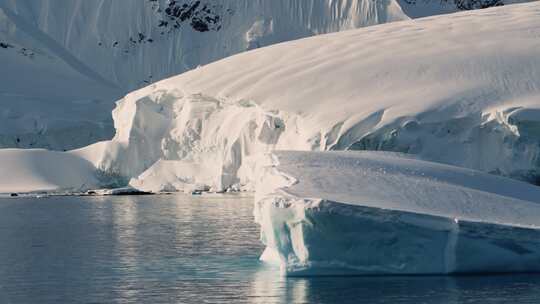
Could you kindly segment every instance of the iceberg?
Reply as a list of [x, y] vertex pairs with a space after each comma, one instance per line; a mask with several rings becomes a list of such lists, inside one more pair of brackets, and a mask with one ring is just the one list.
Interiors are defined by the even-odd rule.
[[258, 167], [255, 212], [256, 221], [261, 227], [261, 238], [266, 247], [261, 259], [279, 265], [283, 274], [291, 276], [326, 275], [438, 274], [509, 272], [540, 272], [540, 188], [525, 183], [472, 170], [418, 160], [408, 155], [380, 152], [304, 152], [278, 151], [265, 156]]

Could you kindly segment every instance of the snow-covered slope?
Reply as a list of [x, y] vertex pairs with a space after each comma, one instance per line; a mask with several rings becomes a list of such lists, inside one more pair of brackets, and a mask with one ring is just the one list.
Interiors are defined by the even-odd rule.
[[443, 14], [453, 13], [461, 11], [479, 9], [527, 2], [531, 2], [527, 0], [434, 0], [399, 0], [399, 3], [402, 10], [409, 18], [418, 18]]
[[427, 274], [484, 272], [539, 271], [540, 247], [540, 188], [524, 183], [471, 170], [417, 160], [405, 155], [377, 152], [274, 152], [258, 171], [255, 210], [256, 221], [261, 225], [261, 238], [267, 247], [261, 259], [278, 263], [286, 275], [343, 274]]
[[386, 0], [189, 0], [0, 0], [0, 65], [5, 68], [0, 76], [0, 103], [6, 105], [0, 132], [0, 147], [45, 147], [59, 150], [82, 146], [103, 139], [109, 139], [112, 133], [110, 111], [114, 100], [132, 90], [222, 58], [251, 49], [303, 37], [418, 17], [512, 2], [516, 0], [432, 0], [428, 1]]
[[[70, 69], [60, 60], [42, 53], [33, 58], [23, 57], [15, 50], [7, 50], [0, 58], [7, 61], [2, 63], [0, 91], [0, 147], [22, 147], [27, 148], [40, 147], [58, 150], [66, 150], [83, 146], [96, 141], [111, 138], [114, 134], [113, 122], [110, 113], [115, 106], [110, 100], [116, 96], [121, 96], [121, 91], [95, 82]], [[17, 74], [20, 78], [10, 76]]]
[[0, 0], [0, 97], [2, 106], [0, 130], [0, 147], [42, 147], [59, 150], [80, 147], [97, 141], [111, 138], [114, 132], [110, 115], [114, 101], [131, 90], [227, 56], [250, 49], [307, 36], [393, 21], [408, 19], [394, 0], [377, 2], [369, 0], [312, 0], [300, 1], [278, 0], [236, 0], [204, 1], [184, 0], [178, 1], [156, 0]]
[[99, 144], [99, 152], [93, 153], [93, 162], [100, 170], [129, 179], [148, 171], [132, 182], [139, 186], [151, 185], [154, 189], [169, 188], [179, 180], [185, 183], [205, 183], [217, 190], [250, 182], [253, 163], [249, 160], [256, 154], [274, 149], [303, 150], [385, 150], [411, 153], [426, 159], [514, 177], [536, 183], [540, 174], [540, 23], [540, 3], [530, 3], [388, 24], [294, 41], [240, 54], [163, 81], [127, 95], [118, 105], [113, 114], [117, 133], [112, 141]]
[[193, 0], [120, 0], [0, 0], [3, 10], [11, 12], [58, 43], [77, 59], [90, 65], [99, 75], [123, 88], [133, 89], [152, 81], [161, 79], [248, 49], [321, 33], [331, 32], [391, 21], [407, 19], [395, 0], [381, 2], [364, 0], [314, 0], [300, 1], [278, 0], [221, 0], [215, 1]]
[[0, 147], [41, 147], [61, 149], [68, 149], [81, 146], [111, 136], [112, 120], [108, 112], [112, 110], [111, 100], [124, 92], [107, 81], [89, 67], [74, 57], [58, 43], [9, 10], [2, 9], [0, 4]]
[[0, 193], [27, 192], [35, 192], [39, 191], [54, 192], [65, 191], [70, 192], [87, 190], [96, 187], [99, 183], [94, 166], [87, 160], [68, 152], [62, 152], [50, 151], [39, 149], [2, 149], [0, 152]]

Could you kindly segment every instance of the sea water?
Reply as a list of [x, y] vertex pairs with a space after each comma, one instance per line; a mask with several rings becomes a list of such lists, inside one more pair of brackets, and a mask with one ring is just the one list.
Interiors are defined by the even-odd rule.
[[156, 196], [106, 196], [83, 197], [69, 196], [59, 197], [0, 199], [0, 304], [40, 303], [339, 303], [510, 303], [540, 303], [540, 275], [516, 275], [449, 277], [339, 277], [282, 278], [278, 270], [257, 260], [264, 249], [259, 239], [259, 229], [253, 219], [253, 198], [240, 195], [160, 195]]

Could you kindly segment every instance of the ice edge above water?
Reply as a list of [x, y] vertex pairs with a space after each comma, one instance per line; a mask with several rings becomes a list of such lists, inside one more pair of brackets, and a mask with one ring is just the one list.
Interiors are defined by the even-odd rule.
[[[279, 156], [271, 153], [258, 170], [257, 188], [254, 213], [256, 222], [261, 225], [261, 239], [267, 247], [260, 260], [280, 266], [282, 274], [289, 276], [338, 275], [430, 274], [490, 273], [513, 272], [540, 272], [540, 248], [538, 223], [529, 220], [519, 223], [503, 216], [499, 220], [487, 211], [485, 218], [473, 217], [475, 212], [470, 212], [471, 218], [466, 217], [467, 210], [458, 216], [450, 213], [445, 215], [435, 208], [432, 214], [407, 211], [413, 204], [406, 205], [403, 209], [389, 208], [382, 202], [380, 209], [373, 204], [364, 204], [359, 200], [352, 202], [342, 202], [329, 199], [299, 196], [294, 192], [302, 192], [302, 181], [290, 176], [290, 170], [280, 171]], [[501, 197], [497, 204], [522, 204], [532, 215], [539, 214], [537, 202], [516, 201], [513, 197]], [[283, 158], [299, 160], [289, 154], [310, 154], [302, 152], [276, 152]], [[363, 154], [374, 155], [378, 153], [350, 153], [361, 160]], [[320, 175], [326, 175], [325, 164], [320, 167]], [[319, 196], [324, 197], [325, 188], [320, 190]], [[340, 179], [340, 177], [329, 176], [325, 179]], [[485, 208], [485, 202], [481, 202], [478, 208]], [[290, 163], [283, 167], [291, 169]], [[440, 203], [445, 204], [444, 195]], [[302, 170], [300, 164], [295, 169]], [[487, 176], [479, 176], [480, 181]], [[336, 153], [326, 152], [317, 155]], [[533, 186], [530, 191], [537, 192]]]

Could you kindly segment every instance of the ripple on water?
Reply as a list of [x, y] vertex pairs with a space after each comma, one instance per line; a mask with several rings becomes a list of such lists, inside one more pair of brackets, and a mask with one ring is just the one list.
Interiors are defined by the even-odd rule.
[[158, 196], [96, 197], [65, 197], [0, 199], [0, 303], [252, 303], [470, 303], [481, 301], [485, 303], [538, 303], [540, 298], [540, 277], [532, 275], [477, 277], [353, 277], [299, 278], [287, 279], [280, 277], [276, 269], [262, 264], [257, 260], [263, 249], [259, 239], [259, 230], [252, 218], [252, 198], [234, 195], [193, 197], [180, 195]]

